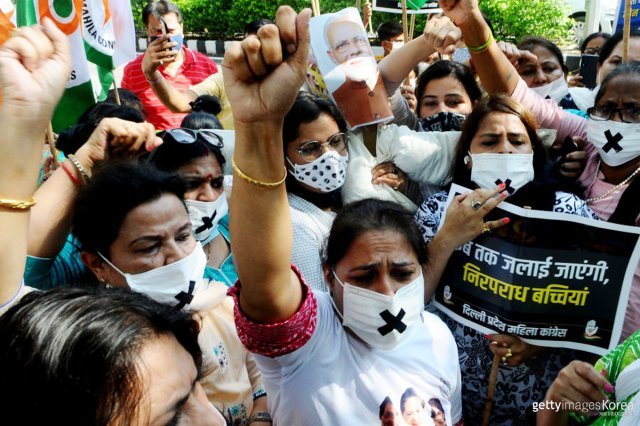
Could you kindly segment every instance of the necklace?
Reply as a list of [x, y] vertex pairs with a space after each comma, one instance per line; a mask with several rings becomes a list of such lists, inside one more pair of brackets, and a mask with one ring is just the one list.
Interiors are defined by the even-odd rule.
[[[610, 189], [603, 194], [598, 196], [586, 199], [585, 202], [588, 204], [601, 200], [609, 196], [615, 191], [626, 184], [637, 175], [640, 171], [640, 165], [636, 170], [631, 173], [628, 177], [621, 182]], [[594, 183], [597, 179], [598, 173], [600, 170], [601, 163], [601, 159], [599, 159], [594, 178], [595, 178]]]

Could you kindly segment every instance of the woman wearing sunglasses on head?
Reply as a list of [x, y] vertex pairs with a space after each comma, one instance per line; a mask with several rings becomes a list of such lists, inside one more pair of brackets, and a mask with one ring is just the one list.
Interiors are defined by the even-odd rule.
[[194, 111], [183, 119], [182, 128], [168, 130], [164, 133], [163, 142], [149, 157], [148, 161], [160, 169], [179, 175], [185, 183], [186, 191], [184, 199], [188, 210], [194, 236], [203, 245], [208, 261], [205, 276], [230, 286], [236, 281], [237, 277], [233, 263], [228, 226], [228, 209], [227, 198], [224, 192], [224, 176], [223, 171], [226, 161], [221, 150], [224, 145], [220, 136], [213, 131], [222, 128], [215, 115], [198, 110], [194, 106]]
[[[204, 374], [201, 383], [208, 398], [230, 423], [247, 424], [252, 417], [266, 412], [266, 400], [261, 377], [250, 354], [241, 346], [233, 322], [232, 301], [226, 295], [227, 283], [204, 278], [207, 258], [202, 246], [194, 237], [188, 210], [184, 201], [187, 195], [185, 181], [174, 174], [162, 171], [149, 164], [139, 164], [133, 161], [110, 164], [103, 164], [112, 152], [134, 155], [143, 144], [150, 150], [160, 145], [151, 125], [130, 123], [115, 119], [103, 119], [87, 144], [79, 149], [73, 161], [56, 171], [38, 191], [40, 208], [33, 211], [31, 222], [39, 232], [40, 245], [30, 244], [50, 258], [54, 258], [71, 230], [78, 247], [75, 252], [88, 272], [83, 284], [130, 289], [144, 294], [159, 302], [187, 309], [199, 319], [201, 330], [199, 340], [204, 356]], [[199, 134], [187, 129], [175, 134], [181, 140]], [[25, 282], [30, 285], [33, 274], [26, 273]], [[57, 258], [56, 262], [66, 263], [68, 259]]]

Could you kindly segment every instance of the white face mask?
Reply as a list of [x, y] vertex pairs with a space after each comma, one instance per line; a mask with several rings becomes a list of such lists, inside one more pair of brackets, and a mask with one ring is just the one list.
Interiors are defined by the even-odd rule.
[[133, 274], [123, 272], [98, 252], [98, 254], [103, 260], [124, 277], [129, 287], [133, 291], [144, 294], [158, 302], [175, 305], [180, 309], [191, 303], [201, 284], [207, 259], [200, 243], [197, 243], [191, 254], [178, 261], [143, 273]]
[[225, 216], [228, 212], [228, 206], [226, 196], [223, 192], [215, 201], [207, 202], [192, 200], [185, 200], [189, 216], [192, 226], [192, 231], [196, 239], [204, 245], [213, 239], [217, 234], [217, 225], [221, 218]]
[[402, 339], [407, 329], [414, 323], [419, 320], [424, 307], [424, 281], [422, 273], [413, 281], [399, 289], [394, 296], [389, 296], [343, 282], [338, 278], [334, 271], [333, 273], [337, 281], [343, 288], [343, 309], [342, 324], [351, 330], [368, 345], [374, 348], [386, 350], [393, 349]]
[[544, 99], [549, 98], [556, 102], [560, 102], [567, 94], [569, 90], [568, 83], [563, 76], [552, 82], [542, 86], [538, 87], [532, 87], [531, 89]]
[[501, 183], [505, 183], [509, 196], [534, 179], [533, 158], [533, 153], [528, 154], [470, 154], [472, 160], [471, 179], [474, 182], [481, 188], [493, 188]]
[[587, 139], [597, 148], [599, 155], [603, 162], [609, 166], [614, 167], [621, 165], [634, 159], [640, 156], [640, 124], [636, 123], [629, 123], [617, 122], [609, 120], [600, 121], [592, 119], [588, 120], [587, 135]]
[[327, 193], [335, 190], [339, 188], [344, 184], [348, 162], [348, 155], [344, 156], [333, 150], [329, 150], [312, 162], [304, 164], [293, 164], [287, 157], [286, 159], [293, 168], [293, 175], [296, 180], [322, 192]]

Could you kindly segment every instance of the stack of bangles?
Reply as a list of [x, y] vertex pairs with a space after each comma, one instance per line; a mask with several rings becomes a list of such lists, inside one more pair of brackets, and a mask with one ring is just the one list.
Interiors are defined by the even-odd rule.
[[479, 53], [483, 52], [488, 49], [491, 44], [494, 40], [492, 33], [490, 33], [488, 38], [486, 42], [480, 46], [475, 47], [469, 46], [467, 46], [468, 50], [471, 52], [475, 53]]
[[[68, 159], [78, 171], [84, 182], [88, 182], [89, 178], [88, 174], [82, 165], [77, 159], [74, 155], [70, 154], [67, 157]], [[62, 168], [76, 186], [81, 186], [82, 182], [78, 178], [67, 166], [67, 163], [63, 162], [61, 164]]]
[[254, 179], [247, 175], [235, 164], [235, 159], [232, 155], [231, 163], [232, 167], [235, 172], [240, 178], [253, 185], [263, 189], [269, 189], [274, 188], [279, 186], [285, 182], [287, 176], [287, 172], [286, 167], [283, 166], [284, 170], [284, 174], [283, 178], [278, 181], [274, 182], [265, 182]]

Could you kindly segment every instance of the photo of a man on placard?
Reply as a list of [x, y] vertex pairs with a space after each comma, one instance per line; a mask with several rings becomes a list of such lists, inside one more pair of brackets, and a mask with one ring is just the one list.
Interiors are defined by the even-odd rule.
[[348, 8], [334, 14], [324, 15], [313, 19], [311, 24], [312, 44], [317, 61], [327, 87], [338, 107], [350, 126], [354, 128], [363, 125], [385, 121], [393, 117], [387, 101], [387, 94], [378, 71], [377, 65], [364, 28], [356, 9]]

